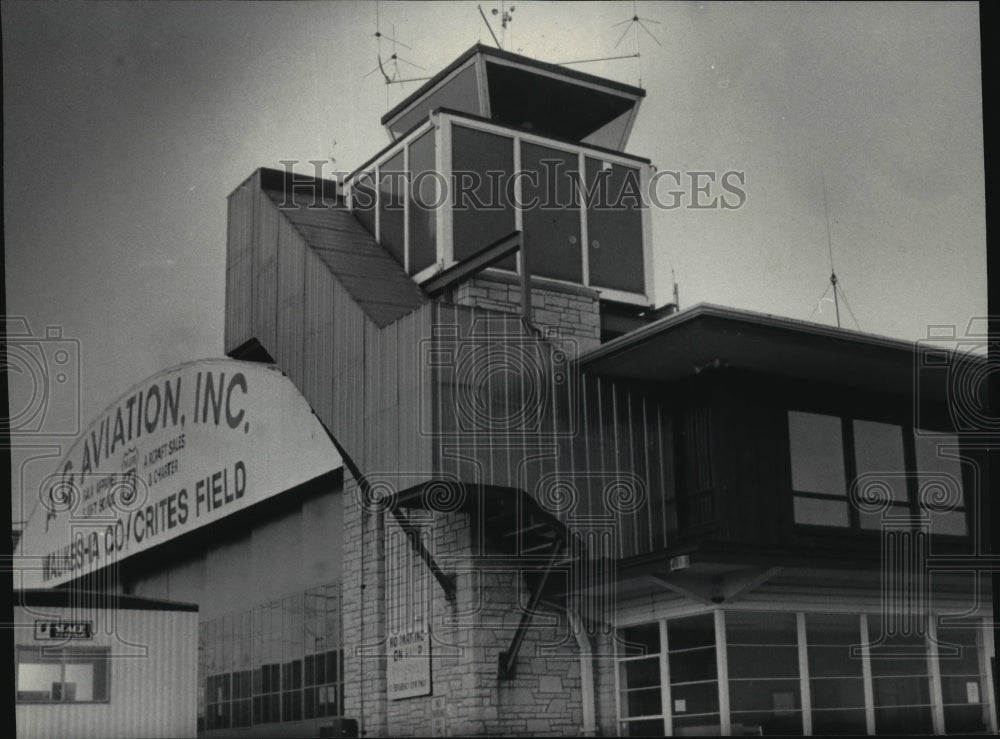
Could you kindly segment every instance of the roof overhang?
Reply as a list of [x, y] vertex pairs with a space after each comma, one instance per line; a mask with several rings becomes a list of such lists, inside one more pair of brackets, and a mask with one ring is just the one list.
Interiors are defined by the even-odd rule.
[[[727, 368], [819, 383], [826, 383], [878, 392], [912, 395], [922, 356], [919, 344], [797, 320], [699, 303], [692, 308], [670, 315], [604, 344], [581, 358], [582, 371], [598, 375], [639, 381], [672, 382], [696, 375], [707, 369]], [[947, 391], [947, 383], [924, 383], [919, 387], [922, 394], [932, 394], [943, 400]], [[950, 360], [985, 364], [985, 357], [952, 354]]]
[[622, 150], [628, 138], [639, 104], [645, 93], [644, 89], [478, 44], [472, 47], [384, 115], [380, 121], [391, 130], [401, 121], [432, 98], [460, 72], [471, 65], [476, 69], [478, 99], [469, 99], [469, 112], [516, 126], [529, 126], [538, 133], [580, 141], [615, 121], [612, 149]]

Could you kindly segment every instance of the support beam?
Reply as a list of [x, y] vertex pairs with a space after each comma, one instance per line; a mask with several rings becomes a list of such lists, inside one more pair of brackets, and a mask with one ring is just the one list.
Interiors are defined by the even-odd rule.
[[561, 558], [564, 539], [560, 533], [553, 542], [552, 553], [548, 563], [540, 579], [530, 597], [529, 602], [523, 613], [519, 624], [510, 645], [506, 651], [500, 653], [498, 677], [502, 679], [509, 679], [513, 677], [518, 654], [535, 611], [539, 604], [544, 589], [549, 576]]
[[[419, 531], [399, 509], [395, 503], [388, 507], [397, 522], [404, 531], [414, 550], [425, 563], [443, 590], [446, 598], [450, 601], [454, 601], [456, 597], [456, 586], [453, 578], [445, 574], [437, 564], [430, 553], [424, 545]], [[336, 448], [348, 470], [361, 489], [363, 495], [366, 499], [370, 497], [371, 486], [349, 453], [342, 446], [331, 432], [324, 427], [328, 436]]]
[[522, 245], [521, 232], [515, 230], [506, 236], [491, 244], [467, 258], [425, 281], [421, 286], [429, 295], [434, 296], [459, 283], [471, 278], [483, 270], [495, 264], [520, 250]]

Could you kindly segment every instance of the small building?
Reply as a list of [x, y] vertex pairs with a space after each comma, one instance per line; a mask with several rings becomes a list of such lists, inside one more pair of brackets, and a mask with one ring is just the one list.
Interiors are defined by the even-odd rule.
[[145, 737], [194, 737], [197, 733], [197, 698], [191, 688], [197, 678], [198, 605], [103, 593], [52, 589], [14, 591], [14, 622], [16, 714], [18, 737], [63, 739], [67, 737], [99, 739]]

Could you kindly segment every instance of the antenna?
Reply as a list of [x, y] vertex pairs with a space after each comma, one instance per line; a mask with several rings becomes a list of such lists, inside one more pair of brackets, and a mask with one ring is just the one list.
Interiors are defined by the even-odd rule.
[[635, 52], [632, 56], [637, 59], [638, 85], [642, 85], [641, 57], [639, 35], [640, 28], [655, 41], [657, 45], [662, 46], [661, 43], [645, 24], [648, 23], [659, 24], [659, 22], [654, 20], [638, 16], [636, 0], [633, 0], [633, 16], [629, 19], [613, 25], [612, 28], [618, 27], [627, 24], [624, 30], [613, 48], [617, 49], [631, 29], [634, 34], [634, 42]]
[[832, 289], [837, 327], [841, 329], [841, 323], [839, 307], [841, 297], [857, 327], [861, 328], [851, 308], [835, 273], [830, 224], [824, 174], [821, 166], [821, 179], [828, 246], [828, 251], [831, 269], [830, 278], [830, 283], [817, 303], [816, 307], [810, 315], [810, 321], [820, 307], [827, 294]]
[[[389, 97], [388, 86], [394, 84], [402, 84], [407, 82], [424, 81], [430, 77], [419, 77], [403, 78], [399, 65], [399, 61], [424, 72], [424, 68], [398, 55], [396, 49], [397, 45], [408, 49], [412, 48], [395, 38], [395, 28], [393, 24], [393, 36], [383, 34], [380, 29], [379, 1], [375, 1], [376, 14], [376, 30], [373, 35], [377, 43], [377, 65], [363, 77], [368, 78], [377, 71], [381, 73], [386, 86], [386, 109], [389, 109]], [[392, 44], [391, 53], [387, 60], [383, 62], [381, 45], [383, 39], [387, 39]]]
[[509, 25], [512, 23], [515, 6], [511, 5], [508, 9], [503, 9], [502, 4], [499, 9], [495, 8], [491, 9], [491, 15], [495, 17], [499, 17], [501, 24], [501, 40], [498, 39], [481, 5], [477, 5], [478, 10], [492, 37], [494, 42], [499, 49], [503, 50], [503, 45], [502, 40], [505, 36]]

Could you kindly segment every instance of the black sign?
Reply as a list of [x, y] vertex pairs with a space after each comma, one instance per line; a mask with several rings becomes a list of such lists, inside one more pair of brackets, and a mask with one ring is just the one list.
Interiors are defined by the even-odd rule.
[[35, 620], [35, 640], [44, 640], [93, 639], [93, 621], [47, 621]]

